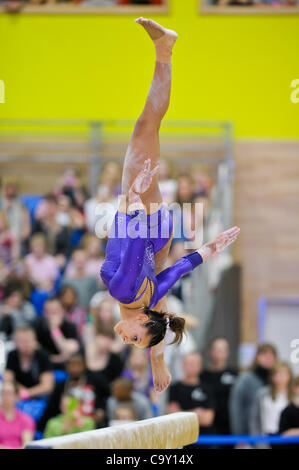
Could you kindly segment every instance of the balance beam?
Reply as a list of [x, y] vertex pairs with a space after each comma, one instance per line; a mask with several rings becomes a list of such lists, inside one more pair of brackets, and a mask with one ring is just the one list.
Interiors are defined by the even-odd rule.
[[44, 448], [61, 449], [175, 449], [196, 442], [199, 432], [199, 425], [197, 415], [192, 412], [180, 412], [158, 417], [111, 427], [53, 438], [44, 439], [32, 442], [27, 445], [26, 449], [40, 449]]

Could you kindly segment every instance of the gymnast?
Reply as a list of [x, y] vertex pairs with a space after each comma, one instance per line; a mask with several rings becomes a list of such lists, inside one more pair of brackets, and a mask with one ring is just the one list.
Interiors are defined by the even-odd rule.
[[154, 74], [144, 108], [135, 125], [125, 157], [122, 178], [122, 195], [117, 212], [110, 230], [106, 251], [106, 257], [101, 269], [101, 276], [110, 293], [119, 302], [121, 319], [115, 326], [115, 331], [126, 344], [132, 344], [141, 348], [151, 348], [150, 352], [155, 392], [162, 393], [170, 384], [171, 376], [164, 361], [164, 338], [168, 327], [175, 335], [173, 342], [181, 343], [184, 331], [185, 320], [167, 312], [166, 294], [179, 278], [199, 265], [214, 253], [221, 251], [236, 240], [240, 230], [237, 226], [221, 233], [211, 242], [204, 245], [198, 250], [185, 256], [165, 270], [165, 265], [173, 235], [172, 217], [163, 202], [158, 184], [158, 160], [160, 155], [159, 130], [162, 119], [168, 109], [170, 98], [172, 49], [178, 36], [174, 31], [164, 28], [152, 20], [140, 17], [135, 21], [144, 27], [154, 44], [156, 53], [156, 58]]

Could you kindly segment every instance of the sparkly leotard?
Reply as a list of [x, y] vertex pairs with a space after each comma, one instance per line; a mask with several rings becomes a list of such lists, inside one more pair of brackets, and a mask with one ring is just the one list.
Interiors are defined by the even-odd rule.
[[[183, 257], [155, 276], [155, 254], [163, 248], [171, 237], [173, 228], [171, 215], [163, 204], [158, 212], [147, 216], [145, 211], [141, 210], [128, 214], [117, 212], [110, 230], [106, 251], [106, 257], [100, 272], [103, 281], [108, 288], [111, 295], [121, 303], [130, 304], [142, 298], [146, 291], [149, 283], [150, 289], [150, 300], [149, 307], [153, 308], [175, 283], [180, 277], [189, 272], [202, 263], [202, 258], [197, 251]], [[140, 295], [137, 294], [146, 278], [146, 284]]]

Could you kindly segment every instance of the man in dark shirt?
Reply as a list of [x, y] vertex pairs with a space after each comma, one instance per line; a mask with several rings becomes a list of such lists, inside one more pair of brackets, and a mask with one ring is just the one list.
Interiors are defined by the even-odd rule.
[[208, 385], [215, 397], [216, 405], [214, 425], [213, 425], [215, 433], [220, 434], [230, 434], [231, 430], [230, 429], [229, 410], [228, 406], [230, 393], [231, 388], [237, 376], [237, 371], [227, 367], [227, 365], [229, 354], [229, 345], [227, 339], [218, 336], [211, 341], [208, 350], [208, 363], [206, 369], [204, 369], [200, 376], [202, 383]]
[[51, 393], [54, 385], [54, 379], [51, 370], [52, 368], [46, 353], [39, 349], [34, 330], [29, 327], [21, 327], [16, 330], [14, 339], [15, 341], [16, 349], [10, 352], [7, 359], [6, 369], [3, 375], [3, 380], [13, 381], [17, 381], [19, 392], [19, 398], [23, 399], [36, 398]]
[[200, 426], [200, 434], [208, 434], [212, 432], [212, 426], [214, 419], [215, 411], [215, 404], [213, 395], [210, 390], [209, 387], [202, 383], [199, 378], [202, 367], [202, 359], [200, 354], [195, 352], [185, 355], [183, 363], [184, 377], [182, 381], [177, 382], [170, 386], [169, 395], [168, 413], [171, 413], [181, 411], [193, 411], [197, 414]]
[[45, 302], [44, 309], [44, 316], [37, 319], [33, 324], [36, 332], [38, 342], [48, 354], [52, 365], [54, 369], [63, 369], [65, 365], [65, 362], [70, 356], [78, 351], [80, 347], [76, 325], [66, 320], [65, 321], [63, 308], [59, 299], [55, 297], [52, 297]]
[[[293, 394], [292, 401], [283, 411], [280, 417], [280, 421], [279, 430], [280, 433], [287, 437], [294, 436], [299, 436], [299, 376], [294, 379], [293, 384]], [[294, 444], [283, 447], [294, 448], [299, 448], [299, 444]]]
[[50, 419], [60, 414], [60, 404], [62, 396], [66, 394], [76, 397], [81, 403], [81, 412], [83, 416], [92, 417], [95, 421], [97, 427], [107, 426], [106, 411], [106, 403], [110, 393], [110, 388], [104, 376], [99, 375], [95, 378], [86, 368], [85, 359], [81, 353], [76, 353], [68, 359], [66, 363], [66, 371], [68, 375], [64, 381], [57, 383], [53, 392], [50, 397], [47, 408], [38, 424], [38, 430], [43, 431], [49, 419]]

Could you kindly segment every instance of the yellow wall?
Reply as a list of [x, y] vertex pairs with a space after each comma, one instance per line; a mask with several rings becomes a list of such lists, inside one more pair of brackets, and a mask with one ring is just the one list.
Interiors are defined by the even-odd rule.
[[[133, 22], [134, 16], [120, 16], [13, 15], [1, 14], [0, 19], [0, 78], [6, 83], [6, 104], [0, 104], [0, 116], [11, 118], [135, 118], [140, 111], [149, 85], [153, 67], [153, 47], [142, 28]], [[180, 36], [174, 54], [174, 79], [172, 101], [168, 116], [172, 119], [213, 119], [230, 120], [234, 122], [237, 137], [252, 137], [299, 138], [299, 104], [290, 103], [291, 80], [299, 77], [299, 15], [289, 16], [224, 16], [198, 15], [197, 10], [197, 0], [170, 0], [171, 10], [169, 15], [154, 16], [158, 21], [162, 21], [166, 26], [177, 30]]]

